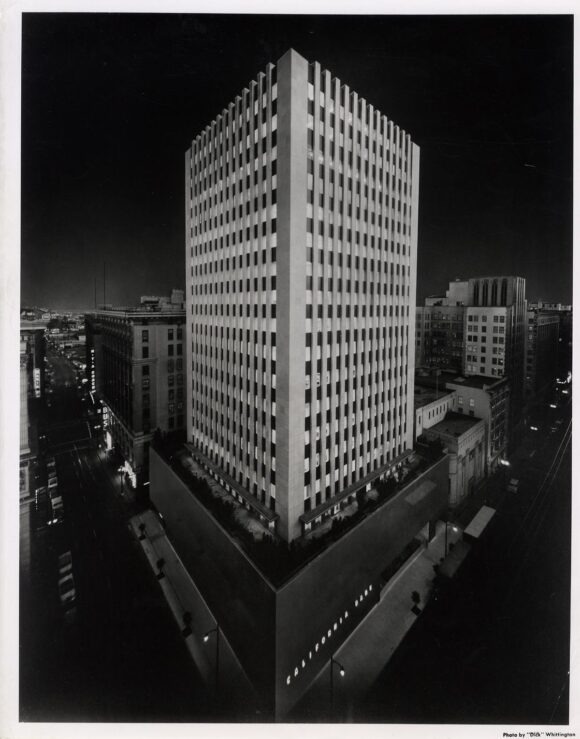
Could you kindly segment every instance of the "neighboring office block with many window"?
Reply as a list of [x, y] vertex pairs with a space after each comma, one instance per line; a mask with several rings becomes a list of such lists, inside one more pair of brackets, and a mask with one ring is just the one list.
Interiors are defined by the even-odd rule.
[[539, 309], [532, 309], [527, 311], [526, 352], [525, 396], [529, 398], [539, 394], [556, 379], [558, 371], [558, 364], [560, 317], [557, 313], [545, 312]]
[[469, 306], [467, 310], [464, 373], [468, 375], [478, 374], [496, 377], [508, 376], [511, 388], [510, 403], [510, 422], [513, 429], [520, 418], [523, 406], [524, 384], [524, 362], [526, 317], [525, 278], [513, 276], [471, 278], [469, 282]]
[[87, 316], [87, 353], [94, 352], [95, 360], [92, 366], [86, 363], [90, 383], [96, 367], [98, 380], [93, 389], [97, 391], [106, 405], [108, 415], [106, 432], [108, 444], [114, 443], [136, 476], [137, 485], [149, 479], [149, 445], [154, 431], [158, 428], [165, 433], [185, 429], [185, 409], [184, 328], [185, 314], [180, 302], [161, 310], [142, 308], [110, 308], [96, 311]]
[[296, 538], [339, 508], [337, 496], [373, 473], [381, 474], [413, 444], [413, 386], [419, 150], [401, 129], [325, 70], [291, 50], [250, 84], [194, 141], [186, 156], [186, 265], [188, 401], [187, 436], [218, 471], [223, 471], [276, 517], [278, 533], [286, 540]]

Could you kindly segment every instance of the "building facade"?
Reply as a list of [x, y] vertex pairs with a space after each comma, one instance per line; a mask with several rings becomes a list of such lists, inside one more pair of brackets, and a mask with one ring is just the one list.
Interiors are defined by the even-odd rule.
[[499, 378], [478, 376], [458, 377], [446, 381], [445, 386], [453, 392], [451, 409], [455, 412], [464, 414], [484, 421], [485, 427], [485, 469], [487, 473], [493, 471], [497, 466], [500, 460], [506, 458], [507, 453], [509, 426], [509, 410], [510, 386], [507, 378]]
[[483, 420], [455, 413], [450, 411], [444, 419], [435, 425], [425, 430], [424, 435], [427, 439], [439, 439], [447, 449], [449, 454], [449, 504], [452, 508], [457, 506], [473, 491], [474, 487], [485, 476], [485, 425]]
[[525, 278], [512, 276], [473, 278], [469, 280], [468, 308], [466, 312], [466, 334], [464, 371], [466, 375], [480, 374], [495, 377], [508, 377], [510, 384], [510, 424], [514, 429], [521, 416], [524, 397], [524, 371], [526, 319]]
[[30, 495], [30, 464], [38, 452], [38, 416], [39, 404], [45, 392], [45, 372], [46, 342], [45, 337], [46, 323], [27, 321], [22, 321], [20, 327], [20, 351], [19, 355], [20, 373], [20, 453], [19, 476], [19, 493], [21, 501]]
[[527, 311], [527, 326], [525, 348], [525, 394], [526, 400], [539, 394], [557, 379], [558, 369], [559, 335], [560, 319], [558, 314], [531, 309]]
[[465, 308], [468, 300], [468, 282], [457, 279], [449, 284], [449, 288], [444, 295], [428, 296], [425, 300], [425, 306], [417, 308], [416, 321], [416, 353], [417, 365], [461, 372], [463, 368]]
[[464, 355], [464, 329], [465, 307], [457, 305], [444, 305], [440, 304], [417, 307], [416, 322], [416, 346], [417, 364], [421, 366], [453, 370], [461, 372], [463, 367]]
[[303, 533], [303, 514], [321, 515], [333, 508], [336, 496], [360, 480], [383, 474], [413, 443], [413, 387], [419, 151], [405, 132], [316, 63], [311, 64], [291, 49], [274, 65], [270, 65], [194, 140], [186, 158], [186, 268], [188, 401], [187, 437], [217, 471], [222, 471], [275, 515], [278, 535], [289, 541]]
[[172, 306], [169, 302], [163, 309], [145, 308], [102, 309], [88, 315], [86, 321], [87, 343], [87, 373], [90, 386], [104, 403], [103, 413], [107, 448], [116, 447], [125, 460], [127, 473], [134, 487], [149, 480], [149, 448], [155, 429], [170, 432], [185, 429], [184, 311], [179, 303]]
[[557, 303], [550, 303], [540, 301], [528, 304], [528, 310], [539, 312], [544, 316], [549, 315], [557, 317], [559, 322], [558, 355], [558, 361], [557, 374], [560, 379], [565, 379], [572, 368], [572, 354], [573, 320], [572, 305]]
[[444, 389], [440, 391], [422, 387], [416, 384], [414, 394], [415, 420], [415, 440], [427, 429], [443, 420], [448, 412], [453, 409], [455, 392]]
[[524, 368], [526, 328], [525, 278], [510, 276], [474, 278], [451, 282], [445, 295], [434, 295], [425, 299], [425, 307], [417, 308], [416, 331], [416, 349], [419, 366], [458, 371], [461, 375], [494, 378], [508, 377], [511, 389], [510, 424], [513, 429], [521, 415], [524, 398]]

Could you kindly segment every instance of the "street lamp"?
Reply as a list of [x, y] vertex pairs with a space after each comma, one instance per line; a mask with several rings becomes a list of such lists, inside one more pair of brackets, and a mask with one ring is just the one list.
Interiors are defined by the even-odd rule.
[[343, 678], [345, 674], [345, 670], [342, 664], [337, 661], [333, 656], [331, 656], [330, 663], [330, 683], [331, 705], [331, 710], [334, 710], [334, 666], [336, 665], [339, 669], [339, 675]]
[[[447, 519], [445, 522], [445, 557], [447, 556], [448, 550], [448, 527], [450, 523]], [[458, 530], [457, 526], [453, 525], [452, 524], [452, 529], [455, 534]]]
[[214, 633], [216, 634], [215, 641], [216, 646], [215, 657], [215, 688], [216, 694], [218, 693], [219, 677], [219, 644], [220, 630], [219, 625], [216, 621], [216, 626], [204, 634], [203, 638], [203, 642], [206, 643], [208, 642], [211, 634]]

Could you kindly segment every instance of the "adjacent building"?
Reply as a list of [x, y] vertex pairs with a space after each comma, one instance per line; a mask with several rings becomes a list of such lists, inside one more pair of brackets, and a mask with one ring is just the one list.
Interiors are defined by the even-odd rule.
[[277, 533], [287, 542], [301, 535], [307, 526], [335, 508], [341, 494], [359, 482], [385, 473], [413, 444], [413, 387], [419, 150], [408, 134], [327, 71], [291, 50], [263, 72], [195, 138], [186, 158], [186, 266], [188, 401], [187, 436], [213, 467], [275, 516]]
[[30, 493], [30, 462], [36, 455], [38, 450], [37, 427], [38, 423], [37, 410], [40, 398], [44, 396], [45, 384], [45, 368], [46, 346], [45, 335], [46, 323], [38, 321], [22, 321], [20, 327], [20, 446], [19, 491], [21, 500], [26, 499]]
[[508, 377], [510, 384], [510, 425], [514, 428], [520, 418], [523, 407], [524, 391], [524, 367], [526, 318], [525, 279], [520, 277], [504, 276], [473, 278], [469, 280], [468, 306], [466, 311], [464, 375], [485, 375], [493, 377]]
[[425, 430], [423, 435], [427, 439], [439, 439], [447, 450], [449, 457], [449, 506], [453, 508], [458, 506], [473, 490], [477, 483], [482, 480], [485, 474], [485, 425], [484, 420], [449, 411], [443, 420]]
[[437, 295], [426, 298], [424, 307], [417, 309], [416, 330], [416, 349], [419, 366], [454, 371], [467, 377], [508, 378], [510, 387], [510, 427], [514, 429], [522, 413], [524, 397], [524, 386], [526, 323], [525, 278], [511, 276], [473, 278], [451, 282], [445, 295]]
[[451, 408], [455, 412], [483, 420], [485, 425], [485, 469], [486, 473], [493, 471], [497, 466], [500, 460], [506, 458], [508, 443], [509, 421], [510, 384], [507, 378], [499, 378], [480, 376], [458, 376], [445, 381], [445, 386], [453, 392]]
[[464, 336], [465, 308], [468, 298], [468, 282], [457, 279], [449, 284], [449, 288], [444, 295], [430, 296], [425, 299], [425, 306], [416, 308], [416, 358], [417, 366], [422, 366], [453, 370], [459, 372], [463, 371], [464, 355]]
[[563, 379], [567, 377], [572, 368], [572, 348], [573, 326], [573, 318], [572, 305], [557, 303], [549, 303], [541, 301], [527, 305], [529, 310], [538, 312], [545, 316], [557, 316], [559, 323], [558, 354], [558, 360], [557, 373], [559, 378]]
[[453, 409], [454, 403], [454, 391], [448, 391], [443, 384], [441, 390], [426, 387], [416, 384], [414, 391], [415, 425], [415, 441], [427, 429], [435, 425], [443, 420], [448, 412]]
[[168, 300], [144, 307], [104, 308], [86, 316], [87, 354], [87, 377], [91, 389], [104, 402], [103, 413], [107, 448], [114, 446], [124, 458], [126, 470], [134, 487], [149, 480], [149, 446], [156, 428], [166, 433], [185, 429], [185, 378], [184, 333], [185, 315], [181, 299], [174, 303]]
[[545, 312], [541, 309], [530, 308], [527, 312], [527, 326], [525, 348], [525, 395], [526, 399], [540, 394], [555, 381], [558, 373], [558, 365], [560, 317], [557, 313]]

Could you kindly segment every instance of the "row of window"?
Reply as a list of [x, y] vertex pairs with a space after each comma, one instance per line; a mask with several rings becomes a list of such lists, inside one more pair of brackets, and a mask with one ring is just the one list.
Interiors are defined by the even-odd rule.
[[[368, 131], [363, 135], [359, 127], [354, 137], [354, 130], [352, 121], [348, 122], [346, 126], [344, 117], [338, 117], [338, 131], [336, 125], [337, 117], [333, 112], [329, 113], [327, 125], [324, 106], [320, 106], [317, 125], [320, 136], [320, 149], [324, 149], [324, 134], [328, 136], [329, 141], [334, 143], [338, 136], [339, 147], [346, 145], [348, 151], [354, 150], [365, 159], [370, 157], [370, 161], [390, 164], [392, 159], [393, 165], [405, 171], [407, 161], [399, 150], [398, 159], [395, 151], [396, 147], [395, 142], [374, 137], [370, 140]], [[309, 99], [307, 105], [307, 119], [308, 137], [307, 142], [309, 147], [314, 147], [315, 107], [313, 99]]]
[[[208, 135], [207, 129], [196, 137], [193, 147], [196, 151], [197, 162], [203, 162], [204, 158], [211, 157], [213, 151], [219, 149], [225, 142], [236, 137], [236, 132], [239, 138], [244, 128], [244, 121], [247, 129], [253, 115], [253, 128], [258, 129], [258, 122], [259, 108], [261, 108], [262, 122], [266, 122], [268, 108], [267, 79], [264, 79], [261, 94], [259, 90], [260, 84], [254, 80], [249, 86], [255, 94], [252, 111], [252, 104], [249, 91], [244, 91], [235, 110], [232, 102], [228, 110], [224, 110], [209, 127], [211, 135]], [[269, 79], [271, 90], [270, 103], [272, 116], [276, 114], [277, 104], [277, 88], [275, 68], [272, 68]], [[223, 124], [225, 124], [225, 134]]]
[[[172, 327], [167, 329], [167, 337], [168, 341], [174, 341], [174, 339], [181, 340], [183, 339], [183, 327], [178, 327], [175, 329]], [[141, 329], [141, 339], [142, 343], [149, 343], [149, 329]]]
[[[392, 139], [406, 138], [404, 133], [377, 110], [367, 103], [364, 99], [359, 97], [356, 92], [351, 91], [336, 78], [330, 77], [331, 81], [328, 90], [326, 82], [327, 74], [326, 70], [320, 70], [318, 104], [323, 108], [328, 106], [330, 114], [336, 113], [341, 120], [346, 120], [351, 125], [356, 115], [365, 136], [370, 133], [374, 134], [373, 138], [379, 136], [384, 137], [388, 136]], [[314, 65], [310, 64], [309, 69], [307, 95], [308, 101], [315, 101], [314, 88], [315, 76]], [[374, 118], [376, 125], [374, 129], [370, 129], [367, 122]], [[350, 103], [350, 111], [346, 112], [347, 98]], [[337, 87], [339, 92], [337, 98], [336, 94]], [[309, 109], [313, 114], [313, 107]]]
[[[468, 334], [465, 339], [469, 342], [474, 342], [476, 343], [480, 341], [480, 338], [477, 334]], [[502, 336], [493, 336], [492, 341], [493, 344], [504, 344], [506, 339]], [[481, 341], [484, 345], [486, 343], [487, 337], [482, 336]], [[485, 346], [482, 346], [482, 350], [484, 350]]]

